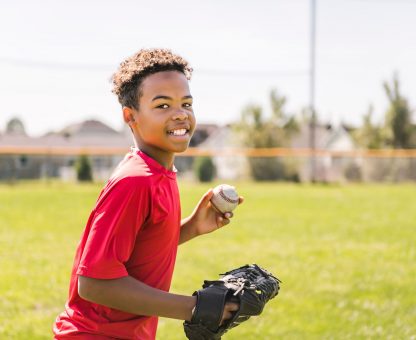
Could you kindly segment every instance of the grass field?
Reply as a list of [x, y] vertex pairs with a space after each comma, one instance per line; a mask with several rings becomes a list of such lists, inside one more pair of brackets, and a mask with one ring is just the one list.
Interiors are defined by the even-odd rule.
[[[201, 283], [204, 278], [216, 278], [217, 274], [233, 267], [248, 263], [257, 263], [269, 269], [283, 281], [280, 295], [268, 304], [262, 316], [250, 320], [227, 335], [225, 339], [416, 339], [416, 185], [317, 186], [243, 182], [235, 184], [247, 200], [237, 211], [232, 224], [220, 231], [201, 237], [181, 246], [179, 250], [172, 291], [190, 295]], [[100, 185], [81, 185], [54, 183], [22, 183], [14, 186], [0, 185], [0, 339], [50, 339], [53, 320], [63, 307], [67, 293], [69, 276], [75, 249], [86, 220], [100, 190]], [[180, 184], [182, 197], [183, 215], [189, 214], [196, 202], [208, 186], [186, 182]], [[169, 340], [184, 339], [181, 322], [161, 318], [157, 339]]]

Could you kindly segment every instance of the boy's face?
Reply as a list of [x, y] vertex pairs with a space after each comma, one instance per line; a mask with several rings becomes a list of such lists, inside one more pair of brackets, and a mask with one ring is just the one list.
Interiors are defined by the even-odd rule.
[[139, 101], [138, 110], [132, 109], [124, 110], [124, 118], [129, 124], [135, 136], [137, 142], [140, 149], [145, 152], [158, 161], [163, 164], [170, 161], [173, 157], [174, 153], [186, 151], [195, 128], [195, 119], [192, 106], [192, 97], [190, 93], [188, 81], [183, 73], [176, 71], [163, 71], [147, 76], [142, 82], [140, 90], [141, 94]]

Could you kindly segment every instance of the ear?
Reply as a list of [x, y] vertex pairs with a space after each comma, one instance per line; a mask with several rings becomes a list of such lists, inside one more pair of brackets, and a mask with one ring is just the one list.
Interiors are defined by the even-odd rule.
[[123, 118], [125, 122], [126, 123], [130, 125], [131, 124], [135, 122], [135, 117], [134, 119], [135, 114], [135, 110], [131, 108], [127, 107], [123, 107], [122, 111], [123, 113]]

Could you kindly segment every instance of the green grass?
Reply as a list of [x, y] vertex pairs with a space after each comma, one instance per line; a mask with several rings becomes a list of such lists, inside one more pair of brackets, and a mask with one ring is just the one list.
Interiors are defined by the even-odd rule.
[[[416, 339], [416, 185], [317, 186], [243, 182], [235, 183], [246, 200], [238, 209], [231, 225], [217, 232], [199, 238], [180, 246], [172, 289], [175, 293], [190, 294], [199, 287], [204, 278], [216, 278], [218, 273], [246, 263], [258, 263], [271, 271], [283, 281], [280, 294], [268, 304], [260, 317], [254, 318], [226, 334], [227, 339]], [[53, 320], [63, 308], [68, 288], [68, 282], [75, 248], [90, 211], [101, 189], [100, 185], [77, 185], [40, 183], [21, 183], [14, 186], [0, 185], [0, 339], [50, 339]], [[183, 215], [189, 214], [197, 201], [209, 186], [181, 181]], [[184, 339], [181, 321], [160, 319], [158, 334], [159, 340]]]

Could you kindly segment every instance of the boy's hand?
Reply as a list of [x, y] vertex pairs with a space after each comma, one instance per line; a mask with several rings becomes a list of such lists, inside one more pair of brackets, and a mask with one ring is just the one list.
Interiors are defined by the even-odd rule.
[[[209, 189], [203, 196], [197, 205], [195, 209], [190, 218], [190, 222], [192, 223], [195, 230], [198, 235], [209, 233], [226, 225], [230, 223], [230, 219], [234, 216], [232, 212], [227, 212], [223, 214], [214, 208], [210, 201], [213, 194], [213, 189]], [[239, 204], [243, 203], [244, 199], [241, 195], [239, 198]]]
[[231, 302], [227, 302], [224, 307], [224, 309], [220, 323], [220, 327], [221, 326], [225, 323], [224, 322], [232, 318], [235, 312], [238, 311], [239, 307], [239, 304], [237, 303]]

